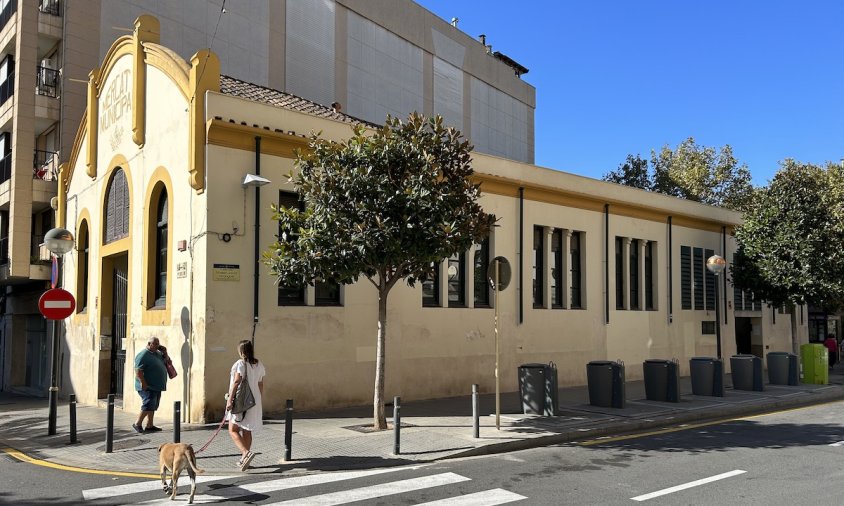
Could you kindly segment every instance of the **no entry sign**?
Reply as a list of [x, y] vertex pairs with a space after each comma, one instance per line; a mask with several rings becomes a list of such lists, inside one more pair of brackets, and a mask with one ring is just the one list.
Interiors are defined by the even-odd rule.
[[53, 320], [61, 320], [70, 316], [73, 312], [75, 308], [75, 299], [71, 293], [61, 288], [53, 288], [43, 293], [39, 300], [39, 309], [41, 313], [46, 319]]

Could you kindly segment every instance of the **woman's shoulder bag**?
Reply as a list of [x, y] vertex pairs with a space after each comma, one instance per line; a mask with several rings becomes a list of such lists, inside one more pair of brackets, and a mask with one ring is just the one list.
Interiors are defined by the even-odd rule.
[[249, 365], [244, 359], [245, 370], [245, 374], [242, 380], [236, 390], [231, 412], [235, 417], [235, 421], [240, 421], [247, 410], [255, 406], [256, 402], [248, 381], [248, 373]]

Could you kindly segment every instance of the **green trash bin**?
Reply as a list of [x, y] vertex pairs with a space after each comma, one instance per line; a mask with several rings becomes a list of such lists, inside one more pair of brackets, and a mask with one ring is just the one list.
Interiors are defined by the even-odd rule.
[[800, 355], [802, 367], [802, 382], [808, 384], [828, 384], [828, 370], [829, 366], [828, 357], [828, 349], [822, 344], [811, 343], [801, 345], [800, 350]]

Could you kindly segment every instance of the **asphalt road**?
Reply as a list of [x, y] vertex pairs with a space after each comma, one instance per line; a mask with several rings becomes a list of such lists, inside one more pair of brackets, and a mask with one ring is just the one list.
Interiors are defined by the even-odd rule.
[[[747, 505], [840, 504], [844, 485], [844, 403], [835, 403], [762, 416], [627, 437], [598, 440], [419, 466], [376, 470], [310, 474], [252, 475], [216, 476], [198, 485], [195, 503], [224, 501], [243, 504], [360, 504], [377, 505], [410, 504], [487, 505], [507, 503], [553, 505], [603, 505], [644, 503], [658, 505]], [[14, 504], [172, 504], [153, 480], [88, 474], [51, 469], [18, 461], [5, 455], [0, 460], [0, 502]], [[188, 481], [183, 475], [176, 504], [187, 503]]]

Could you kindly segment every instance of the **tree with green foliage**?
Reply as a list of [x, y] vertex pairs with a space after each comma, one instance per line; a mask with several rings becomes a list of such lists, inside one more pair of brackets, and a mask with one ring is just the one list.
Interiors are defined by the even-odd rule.
[[667, 144], [658, 152], [652, 151], [649, 165], [639, 156], [628, 155], [626, 162], [620, 165], [618, 169], [605, 175], [603, 179], [609, 181], [669, 195], [710, 205], [742, 210], [752, 197], [753, 191], [750, 172], [745, 164], [739, 164], [733, 154], [731, 146], [727, 145], [720, 149], [698, 145], [693, 138], [689, 137], [678, 145], [674, 151]]
[[839, 307], [844, 301], [844, 177], [841, 166], [830, 164], [822, 167], [789, 159], [781, 163], [781, 167], [769, 185], [758, 190], [746, 209], [743, 223], [736, 230], [738, 253], [731, 269], [732, 282], [739, 288], [752, 291], [757, 298], [776, 306], [785, 303], [803, 304], [807, 303], [830, 310]]
[[298, 172], [290, 176], [304, 205], [304, 210], [274, 207], [274, 217], [285, 232], [263, 257], [282, 286], [302, 286], [320, 279], [352, 284], [362, 275], [374, 286], [378, 295], [375, 383], [373, 403], [375, 429], [387, 428], [384, 410], [385, 350], [387, 331], [387, 296], [400, 279], [413, 287], [417, 281], [433, 273], [433, 266], [444, 258], [466, 250], [486, 237], [496, 218], [484, 212], [478, 202], [481, 194], [479, 185], [472, 182], [471, 146], [456, 129], [443, 127], [442, 117], [428, 118], [412, 113], [406, 121], [388, 117], [384, 126], [372, 132], [355, 125], [352, 137], [342, 142], [325, 141], [316, 134], [311, 136], [308, 151], [297, 153], [296, 165]]

